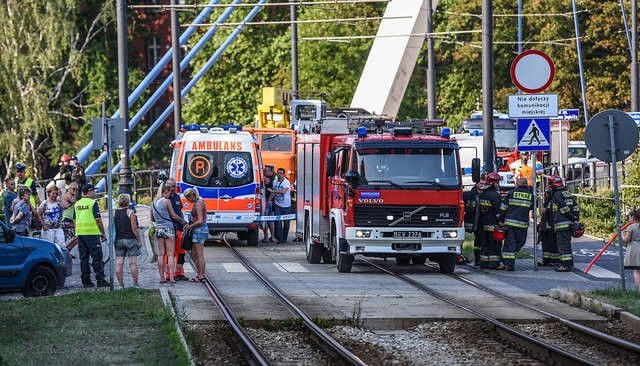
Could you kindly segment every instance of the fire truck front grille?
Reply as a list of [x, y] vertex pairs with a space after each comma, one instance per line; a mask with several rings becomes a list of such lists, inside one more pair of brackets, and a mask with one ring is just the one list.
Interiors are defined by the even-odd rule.
[[355, 219], [355, 226], [362, 227], [396, 227], [400, 228], [409, 227], [456, 227], [458, 222], [458, 211], [456, 206], [368, 206], [356, 205], [354, 213]]

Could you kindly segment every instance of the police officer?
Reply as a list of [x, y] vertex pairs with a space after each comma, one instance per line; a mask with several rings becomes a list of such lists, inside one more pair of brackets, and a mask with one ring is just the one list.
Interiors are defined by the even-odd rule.
[[465, 207], [464, 215], [465, 229], [466, 232], [474, 234], [474, 243], [473, 247], [474, 257], [474, 264], [478, 267], [480, 260], [480, 250], [481, 252], [479, 222], [480, 214], [480, 203], [479, 198], [483, 187], [486, 183], [486, 174], [483, 173], [478, 182], [470, 190], [463, 193], [463, 199]]
[[92, 259], [92, 265], [97, 283], [97, 287], [106, 287], [110, 286], [109, 282], [105, 280], [103, 265], [103, 256], [101, 246], [101, 240], [105, 238], [105, 233], [101, 219], [98, 204], [95, 200], [95, 186], [88, 184], [82, 187], [83, 197], [75, 203], [75, 231], [78, 238], [78, 245], [81, 264], [81, 278], [84, 288], [95, 287], [90, 278], [89, 255]]
[[579, 221], [579, 208], [575, 199], [571, 193], [566, 190], [563, 178], [556, 175], [549, 176], [549, 184], [552, 190], [549, 207], [552, 215], [552, 225], [556, 238], [556, 242], [559, 254], [559, 263], [555, 266], [554, 270], [558, 272], [569, 272], [573, 266], [573, 260], [571, 244], [571, 237], [572, 223]]
[[500, 263], [500, 258], [498, 244], [494, 237], [493, 233], [496, 225], [499, 223], [502, 213], [500, 209], [502, 202], [500, 195], [498, 191], [499, 188], [500, 174], [493, 172], [487, 175], [486, 182], [482, 192], [479, 197], [480, 207], [480, 230], [481, 237], [480, 244], [481, 248], [480, 259], [480, 267], [492, 269], [505, 269]]
[[515, 271], [515, 254], [525, 245], [529, 223], [529, 214], [533, 204], [533, 193], [528, 187], [528, 182], [527, 178], [517, 178], [516, 187], [508, 192], [501, 207], [504, 214], [504, 224], [506, 227], [506, 235], [502, 255], [503, 263], [508, 271]]

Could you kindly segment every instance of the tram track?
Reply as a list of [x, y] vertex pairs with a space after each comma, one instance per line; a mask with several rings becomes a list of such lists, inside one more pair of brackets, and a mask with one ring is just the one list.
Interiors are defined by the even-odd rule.
[[[550, 363], [556, 363], [564, 365], [636, 364], [640, 363], [640, 345], [630, 341], [609, 335], [592, 328], [585, 326], [525, 303], [496, 291], [455, 273], [448, 276], [489, 294], [542, 315], [551, 322], [536, 322], [532, 324], [508, 324], [497, 319], [476, 308], [432, 288], [403, 274], [394, 271], [361, 257], [360, 259], [369, 265], [402, 281], [425, 293], [459, 309], [472, 314], [489, 325], [498, 338], [506, 341], [527, 354]], [[437, 266], [428, 265], [431, 269], [438, 270]], [[567, 336], [569, 332], [579, 336]]]
[[[290, 299], [272, 282], [265, 276], [245, 257], [236, 249], [232, 246], [224, 234], [219, 242], [229, 249], [240, 262], [254, 277], [260, 283], [292, 313], [300, 320], [305, 330], [304, 334], [295, 334], [300, 332], [289, 332], [285, 335], [279, 335], [287, 343], [303, 341], [306, 337], [315, 345], [324, 351], [331, 364], [350, 365], [367, 365], [362, 360], [333, 338], [321, 328], [299, 307]], [[287, 361], [281, 360], [288, 358], [276, 356], [280, 353], [287, 351], [269, 336], [267, 332], [246, 328], [241, 325], [231, 308], [225, 301], [221, 291], [217, 289], [211, 275], [205, 274], [205, 285], [209, 293], [221, 310], [222, 314], [241, 344], [241, 352], [245, 357], [247, 362], [252, 365], [268, 365], [272, 363], [283, 364], [299, 364], [300, 361], [291, 360]], [[271, 362], [270, 358], [277, 358], [277, 361]], [[326, 364], [326, 361], [320, 361], [319, 364]], [[304, 364], [309, 364], [309, 360], [305, 360]]]

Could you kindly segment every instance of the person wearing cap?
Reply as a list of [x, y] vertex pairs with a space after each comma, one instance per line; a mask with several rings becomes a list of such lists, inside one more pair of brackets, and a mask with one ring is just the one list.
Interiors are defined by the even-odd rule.
[[24, 185], [28, 187], [31, 192], [30, 203], [32, 207], [32, 212], [36, 213], [35, 212], [36, 207], [38, 207], [40, 203], [40, 200], [37, 193], [37, 188], [35, 180], [31, 178], [26, 176], [26, 170], [27, 166], [23, 163], [18, 162], [15, 166], [16, 175], [15, 182], [16, 186], [20, 185]]
[[98, 204], [95, 200], [95, 186], [88, 184], [82, 187], [83, 197], [75, 203], [75, 228], [78, 239], [78, 245], [81, 264], [81, 278], [84, 288], [95, 287], [90, 277], [91, 273], [89, 265], [89, 255], [92, 259], [92, 265], [96, 281], [98, 287], [106, 287], [110, 286], [109, 282], [105, 280], [101, 242], [105, 237], [105, 233], [100, 214]]
[[80, 184], [81, 186], [85, 184], [86, 182], [85, 168], [79, 163], [77, 156], [75, 156], [75, 155], [71, 157], [71, 167], [72, 165], [71, 181]]
[[515, 271], [515, 259], [516, 253], [525, 245], [529, 223], [529, 214], [533, 205], [533, 193], [528, 187], [528, 180], [522, 176], [516, 182], [516, 187], [508, 192], [501, 206], [501, 210], [504, 215], [504, 224], [506, 227], [506, 234], [502, 254], [502, 261], [508, 271]]

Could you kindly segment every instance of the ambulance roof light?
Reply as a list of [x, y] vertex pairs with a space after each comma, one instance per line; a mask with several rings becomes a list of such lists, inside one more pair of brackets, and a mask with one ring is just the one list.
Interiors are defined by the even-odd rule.
[[186, 124], [188, 125], [183, 125], [181, 126], [181, 130], [188, 131], [199, 131], [200, 129], [200, 125], [196, 124]]
[[204, 126], [200, 127], [200, 132], [202, 133], [206, 133], [208, 132], [208, 128]]
[[357, 134], [358, 138], [363, 138], [367, 137], [367, 128], [364, 126], [359, 126], [357, 130]]

